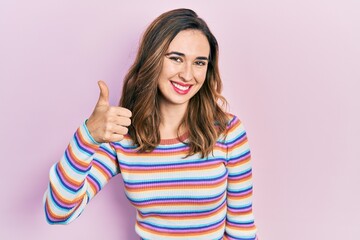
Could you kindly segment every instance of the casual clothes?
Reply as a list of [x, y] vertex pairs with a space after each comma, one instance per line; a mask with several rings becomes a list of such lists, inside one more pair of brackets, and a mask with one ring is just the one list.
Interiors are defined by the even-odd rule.
[[252, 208], [252, 177], [251, 156], [247, 136], [242, 122], [235, 116], [231, 115], [231, 119], [227, 127], [227, 137], [220, 136], [212, 153], [207, 157], [202, 159], [199, 153], [185, 158], [188, 152], [187, 140], [182, 141], [175, 139], [161, 140], [160, 144], [151, 152], [140, 154], [127, 134], [122, 141], [98, 144], [91, 136], [85, 123], [79, 127], [67, 148], [61, 160], [50, 169], [50, 183], [44, 197], [46, 218], [50, 224], [66, 224], [77, 218], [84, 209], [87, 203], [100, 191], [112, 177], [121, 172], [124, 183], [126, 196], [137, 210], [135, 229], [139, 236], [143, 239], [169, 240], [174, 239], [208, 240], [213, 239], [257, 239]]

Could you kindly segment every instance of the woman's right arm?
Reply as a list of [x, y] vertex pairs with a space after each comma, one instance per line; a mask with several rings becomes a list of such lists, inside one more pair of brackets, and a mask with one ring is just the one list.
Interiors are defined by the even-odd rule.
[[53, 224], [66, 224], [77, 218], [84, 209], [87, 203], [104, 187], [111, 177], [115, 176], [119, 171], [116, 158], [116, 153], [110, 144], [105, 143], [101, 145], [94, 140], [89, 133], [85, 123], [79, 127], [71, 140], [60, 161], [56, 163], [51, 167], [49, 177], [50, 179], [47, 191], [45, 192], [44, 199], [45, 212], [48, 223]]
[[127, 128], [131, 123], [130, 118], [132, 113], [128, 110], [120, 107], [110, 107], [108, 99], [108, 89], [105, 83], [100, 81], [99, 83], [100, 91], [100, 97], [90, 118], [80, 126], [75, 133], [60, 161], [54, 164], [50, 169], [49, 184], [44, 196], [44, 203], [46, 218], [50, 224], [67, 224], [79, 216], [84, 209], [87, 203], [102, 189], [109, 180], [119, 172], [119, 168], [116, 157], [116, 151], [112, 146], [111, 142], [120, 141], [127, 132]]

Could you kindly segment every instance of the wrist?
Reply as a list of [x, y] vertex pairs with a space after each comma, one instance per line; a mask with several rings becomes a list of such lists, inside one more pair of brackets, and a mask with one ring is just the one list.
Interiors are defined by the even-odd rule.
[[97, 141], [95, 136], [94, 135], [94, 131], [92, 122], [90, 118], [88, 119], [86, 119], [85, 122], [84, 126], [86, 131], [87, 131], [88, 135], [88, 136], [91, 140], [92, 142], [96, 144], [100, 144], [101, 143]]

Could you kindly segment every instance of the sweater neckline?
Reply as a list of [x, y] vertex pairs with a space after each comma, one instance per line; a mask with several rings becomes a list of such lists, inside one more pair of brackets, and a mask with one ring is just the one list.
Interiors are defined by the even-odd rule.
[[160, 141], [160, 145], [171, 145], [185, 142], [188, 138], [190, 133], [186, 132], [184, 133], [178, 137], [174, 138], [166, 139], [161, 139]]

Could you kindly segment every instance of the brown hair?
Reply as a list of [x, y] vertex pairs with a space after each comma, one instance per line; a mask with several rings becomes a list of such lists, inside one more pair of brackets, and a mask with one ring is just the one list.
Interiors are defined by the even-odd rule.
[[229, 120], [227, 115], [222, 108], [226, 106], [226, 99], [221, 95], [222, 85], [218, 67], [218, 43], [205, 22], [193, 11], [189, 9], [176, 9], [164, 13], [154, 20], [146, 30], [142, 38], [135, 61], [125, 76], [121, 99], [119, 105], [128, 109], [133, 113], [132, 120], [132, 124], [129, 128], [129, 134], [140, 152], [152, 151], [160, 142], [160, 136], [159, 127], [161, 119], [161, 114], [159, 108], [159, 99], [158, 80], [162, 67], [164, 56], [171, 42], [180, 31], [190, 29], [199, 30], [207, 37], [210, 47], [210, 51], [209, 62], [205, 82], [199, 91], [190, 99], [187, 111], [182, 121], [182, 125], [186, 126], [189, 131], [189, 151], [188, 156], [198, 153], [203, 157], [208, 156], [212, 150], [220, 134], [224, 133]]

